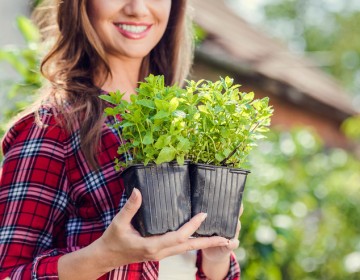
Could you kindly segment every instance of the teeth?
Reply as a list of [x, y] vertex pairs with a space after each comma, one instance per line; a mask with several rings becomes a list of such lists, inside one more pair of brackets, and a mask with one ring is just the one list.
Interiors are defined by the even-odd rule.
[[147, 28], [147, 26], [132, 25], [122, 24], [117, 24], [117, 26], [126, 31], [133, 33], [139, 33], [144, 32]]

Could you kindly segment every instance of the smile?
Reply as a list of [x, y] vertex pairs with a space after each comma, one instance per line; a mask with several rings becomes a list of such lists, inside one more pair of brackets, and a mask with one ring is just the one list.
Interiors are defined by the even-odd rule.
[[146, 36], [151, 27], [151, 25], [149, 24], [137, 24], [119, 23], [114, 23], [120, 33], [127, 38], [132, 39], [140, 39]]

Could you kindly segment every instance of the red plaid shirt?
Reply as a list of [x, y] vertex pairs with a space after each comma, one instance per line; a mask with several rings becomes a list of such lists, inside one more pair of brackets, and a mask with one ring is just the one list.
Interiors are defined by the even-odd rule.
[[[28, 115], [16, 123], [5, 136], [3, 144], [4, 159], [0, 176], [0, 280], [9, 277], [13, 279], [43, 279], [58, 278], [57, 261], [63, 255], [88, 245], [101, 236], [115, 215], [125, 203], [124, 188], [118, 174], [114, 169], [114, 159], [117, 155], [117, 148], [120, 143], [115, 133], [105, 123], [103, 127], [99, 153], [100, 172], [92, 172], [80, 148], [80, 140], [78, 131], [70, 134], [56, 122], [54, 109], [50, 107], [43, 107], [40, 112], [42, 126], [35, 124], [33, 114]], [[159, 264], [153, 261], [126, 265], [110, 272], [100, 279], [157, 279]], [[227, 279], [239, 279], [240, 269], [233, 255]], [[199, 250], [197, 261], [198, 271], [195, 279], [206, 279], [201, 269], [201, 254]], [[111, 122], [107, 118], [106, 123]]]

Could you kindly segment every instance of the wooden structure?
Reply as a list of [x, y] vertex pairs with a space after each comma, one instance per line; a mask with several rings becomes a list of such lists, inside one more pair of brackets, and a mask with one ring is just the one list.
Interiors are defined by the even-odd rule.
[[235, 78], [236, 82], [242, 84], [243, 91], [254, 91], [257, 97], [269, 96], [275, 111], [272, 121], [273, 126], [285, 129], [300, 125], [312, 127], [324, 140], [327, 145], [348, 148], [350, 144], [339, 128], [342, 123], [348, 117], [356, 113], [349, 99], [349, 95], [338, 84], [335, 80], [316, 67], [311, 60], [291, 53], [285, 46], [255, 29], [238, 16], [229, 8], [224, 0], [192, 0], [192, 5], [194, 9], [194, 20], [207, 34], [206, 38], [197, 49], [192, 75], [195, 80], [201, 78], [216, 80], [227, 75]]

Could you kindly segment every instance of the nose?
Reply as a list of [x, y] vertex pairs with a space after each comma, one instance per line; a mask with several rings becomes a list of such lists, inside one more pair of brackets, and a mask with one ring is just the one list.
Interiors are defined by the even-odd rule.
[[143, 17], [147, 15], [148, 13], [147, 0], [128, 0], [124, 8], [124, 12], [129, 16], [138, 17]]

